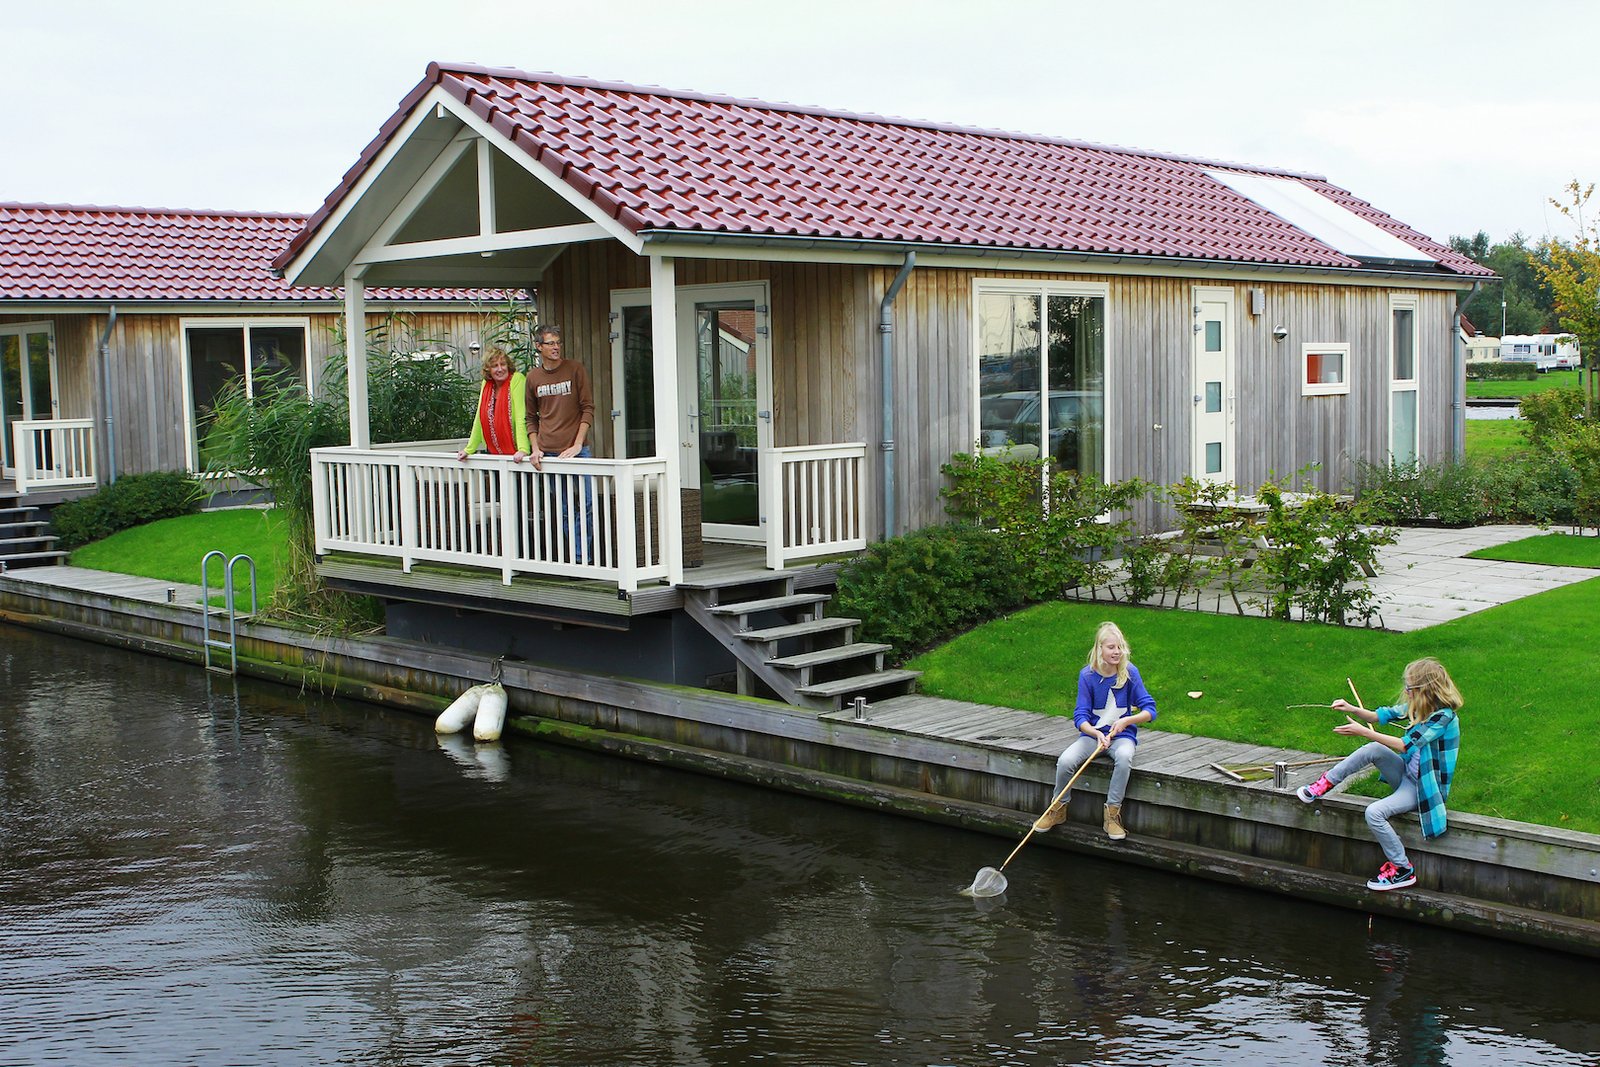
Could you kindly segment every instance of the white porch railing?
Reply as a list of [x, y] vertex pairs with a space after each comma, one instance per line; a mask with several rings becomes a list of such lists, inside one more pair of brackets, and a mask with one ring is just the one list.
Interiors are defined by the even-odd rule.
[[858, 550], [865, 548], [863, 469], [866, 457], [866, 445], [858, 442], [773, 449], [763, 476], [763, 514], [767, 516], [767, 559], [769, 568], [778, 569], [797, 559]]
[[668, 570], [662, 552], [666, 469], [664, 460], [544, 459], [541, 471], [506, 457], [477, 455], [459, 462], [450, 443], [448, 452], [399, 445], [367, 450], [345, 446], [311, 451], [316, 552], [346, 551], [398, 558], [407, 573], [417, 560], [499, 568], [507, 585], [517, 572], [614, 581], [620, 590], [635, 591], [641, 581], [665, 578]]
[[24, 495], [32, 489], [51, 489], [95, 486], [97, 482], [93, 419], [48, 420], [20, 420], [12, 423], [15, 482], [18, 495]]

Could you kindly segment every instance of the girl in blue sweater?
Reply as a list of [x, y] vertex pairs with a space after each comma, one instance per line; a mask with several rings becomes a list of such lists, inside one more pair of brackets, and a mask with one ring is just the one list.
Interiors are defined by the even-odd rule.
[[1074, 722], [1082, 736], [1063, 752], [1057, 762], [1055, 785], [1057, 799], [1035, 823], [1036, 832], [1045, 832], [1066, 819], [1068, 797], [1061, 794], [1078, 769], [1098, 751], [1109, 751], [1114, 765], [1104, 811], [1104, 829], [1110, 839], [1118, 842], [1127, 836], [1119, 817], [1133, 763], [1138, 724], [1152, 722], [1157, 716], [1156, 704], [1144, 685], [1138, 669], [1131, 664], [1129, 647], [1121, 630], [1109, 621], [1099, 625], [1085, 668], [1080, 672]]

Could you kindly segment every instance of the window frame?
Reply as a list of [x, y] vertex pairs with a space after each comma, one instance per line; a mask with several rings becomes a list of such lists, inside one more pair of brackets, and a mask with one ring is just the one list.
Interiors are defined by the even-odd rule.
[[[1301, 344], [1298, 372], [1302, 397], [1347, 395], [1351, 392], [1352, 360], [1351, 344], [1347, 342], [1309, 342]], [[1343, 357], [1340, 381], [1330, 383], [1309, 381], [1309, 360], [1314, 355], [1325, 355], [1338, 354]]]
[[[1422, 407], [1420, 335], [1420, 301], [1415, 295], [1392, 295], [1387, 303], [1388, 354], [1385, 397], [1385, 419], [1387, 430], [1385, 446], [1385, 453], [1391, 466], [1395, 463], [1395, 433], [1394, 406], [1396, 394], [1408, 392], [1414, 393], [1410, 465], [1420, 465], [1422, 461], [1421, 442]], [[1398, 356], [1396, 317], [1399, 311], [1410, 311], [1411, 378], [1402, 379], [1395, 376]]]
[[185, 429], [185, 466], [190, 473], [219, 475], [227, 472], [203, 472], [198, 467], [198, 438], [196, 421], [190, 333], [191, 329], [241, 329], [243, 333], [244, 353], [244, 372], [247, 396], [254, 397], [253, 347], [251, 341], [251, 329], [285, 329], [298, 328], [302, 331], [305, 384], [308, 396], [314, 396], [314, 377], [312, 371], [311, 320], [309, 316], [230, 316], [226, 317], [180, 317], [179, 322], [180, 356], [182, 379], [183, 416]]
[[[1041, 319], [1048, 320], [1048, 301], [1051, 297], [1100, 299], [1105, 333], [1102, 354], [1102, 432], [1100, 463], [1102, 480], [1110, 481], [1114, 439], [1112, 423], [1113, 372], [1111, 355], [1113, 344], [1112, 306], [1109, 283], [1077, 280], [979, 277], [973, 279], [970, 297], [969, 387], [971, 398], [967, 440], [981, 451], [983, 430], [981, 413], [983, 397], [980, 380], [980, 355], [982, 343], [981, 298], [987, 295], [1039, 296]], [[1041, 320], [1041, 350], [1039, 409], [1047, 421], [1049, 406], [1049, 366], [1044, 324]], [[1041, 425], [1041, 442], [1048, 441], [1048, 428]], [[1048, 453], [1048, 449], [1041, 445], [1041, 458]]]

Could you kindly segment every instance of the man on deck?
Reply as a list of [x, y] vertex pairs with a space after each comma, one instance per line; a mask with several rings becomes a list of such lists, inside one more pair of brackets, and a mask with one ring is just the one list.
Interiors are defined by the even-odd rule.
[[[535, 329], [534, 340], [539, 362], [526, 373], [526, 425], [533, 444], [530, 458], [536, 470], [542, 470], [542, 458], [588, 458], [593, 454], [586, 441], [595, 416], [590, 379], [582, 364], [564, 359], [560, 326], [542, 325]], [[570, 562], [589, 563], [594, 561], [592, 510], [592, 477], [565, 475], [558, 478], [562, 530], [566, 533]], [[568, 500], [571, 492], [582, 493], [582, 521], [580, 527]]]

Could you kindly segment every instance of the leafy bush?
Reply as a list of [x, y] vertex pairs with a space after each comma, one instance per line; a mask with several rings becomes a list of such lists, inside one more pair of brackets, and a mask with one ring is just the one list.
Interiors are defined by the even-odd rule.
[[160, 519], [197, 511], [205, 490], [199, 481], [182, 472], [151, 472], [124, 476], [89, 497], [56, 505], [50, 519], [60, 547], [69, 551], [122, 530]]
[[840, 571], [835, 602], [841, 615], [862, 618], [861, 639], [894, 644], [899, 660], [980, 622], [993, 618], [1023, 604], [1021, 570], [1003, 535], [963, 523], [926, 528], [877, 543]]
[[1289, 619], [1292, 609], [1298, 607], [1305, 618], [1342, 625], [1355, 620], [1371, 622], [1379, 602], [1367, 583], [1364, 571], [1375, 567], [1378, 548], [1396, 541], [1396, 530], [1372, 525], [1375, 516], [1362, 504], [1349, 505], [1318, 489], [1290, 497], [1282, 486], [1269, 481], [1258, 490], [1257, 497], [1270, 508], [1259, 530], [1269, 546], [1256, 562], [1268, 586], [1260, 604], [1268, 615]]
[[1421, 467], [1356, 464], [1357, 493], [1382, 521], [1391, 523], [1463, 526], [1493, 523], [1546, 523], [1570, 521], [1578, 483], [1578, 475], [1569, 459], [1547, 449], [1490, 460], [1447, 461], [1437, 465]]
[[1519, 416], [1528, 423], [1524, 430], [1534, 448], [1549, 448], [1555, 439], [1569, 432], [1585, 409], [1586, 397], [1579, 389], [1556, 389], [1528, 396], [1519, 404]]
[[1517, 362], [1486, 361], [1468, 363], [1466, 369], [1467, 380], [1484, 381], [1498, 381], [1535, 380], [1537, 376], [1537, 366], [1530, 362]]

